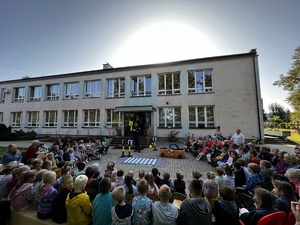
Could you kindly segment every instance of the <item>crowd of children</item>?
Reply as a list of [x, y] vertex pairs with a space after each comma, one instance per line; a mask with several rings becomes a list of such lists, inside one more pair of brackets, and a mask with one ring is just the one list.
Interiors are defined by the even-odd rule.
[[[37, 217], [42, 220], [52, 218], [56, 223], [81, 224], [181, 224], [211, 224], [213, 219], [214, 224], [227, 224], [238, 225], [240, 219], [247, 225], [257, 224], [258, 220], [267, 214], [278, 211], [283, 211], [289, 216], [293, 206], [292, 201], [299, 201], [300, 172], [298, 163], [300, 159], [300, 150], [297, 145], [294, 156], [276, 149], [272, 151], [266, 147], [248, 146], [239, 146], [223, 140], [202, 139], [204, 149], [207, 154], [203, 154], [203, 150], [199, 152], [201, 142], [193, 143], [189, 146], [191, 153], [200, 159], [205, 155], [209, 163], [216, 167], [214, 171], [207, 172], [203, 181], [201, 173], [194, 171], [192, 175], [193, 179], [187, 182], [187, 186], [181, 171], [177, 171], [176, 178], [172, 181], [169, 173], [165, 172], [161, 175], [157, 168], [153, 168], [149, 171], [140, 170], [136, 179], [132, 171], [117, 170], [114, 162], [109, 162], [105, 171], [100, 174], [98, 162], [86, 168], [86, 160], [97, 159], [109, 148], [104, 149], [99, 141], [76, 142], [69, 139], [65, 144], [58, 139], [49, 150], [40, 148], [37, 150], [46, 154], [46, 159], [37, 159], [32, 157], [27, 159], [28, 165], [19, 165], [15, 162], [8, 163], [1, 172], [0, 181], [1, 208], [10, 203], [12, 209], [18, 211], [31, 207], [37, 209]], [[253, 196], [255, 208], [240, 208], [247, 205], [241, 197], [242, 192]], [[173, 203], [172, 193], [180, 193], [186, 197], [179, 209]], [[31, 154], [38, 149], [39, 145], [36, 140], [30, 147]]]

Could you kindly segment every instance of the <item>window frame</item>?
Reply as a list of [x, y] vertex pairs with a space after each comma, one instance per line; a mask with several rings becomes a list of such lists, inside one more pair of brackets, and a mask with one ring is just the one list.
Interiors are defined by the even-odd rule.
[[[175, 106], [173, 107], [159, 107], [158, 114], [158, 127], [161, 128], [181, 128], [182, 126], [182, 120], [181, 111], [182, 107], [180, 106]], [[172, 109], [172, 115], [173, 113], [172, 120], [172, 125], [170, 126], [168, 122], [169, 120], [167, 118], [167, 110], [169, 110]], [[175, 112], [176, 108], [178, 110], [180, 110], [180, 121], [176, 121], [175, 115], [176, 116], [177, 116]], [[163, 110], [163, 122], [160, 118], [160, 114], [162, 111], [160, 110]]]
[[[207, 128], [212, 129], [210, 128], [215, 128], [215, 106], [213, 105], [208, 105], [204, 106], [188, 106], [189, 114], [189, 128], [203, 128], [201, 129]], [[208, 115], [207, 114], [207, 108], [212, 108], [213, 110], [213, 122], [207, 120]], [[199, 113], [198, 115], [199, 108], [203, 108], [204, 110], [204, 121], [200, 121], [198, 117]], [[195, 121], [190, 121], [190, 108], [194, 108], [195, 110]], [[208, 126], [208, 124], [212, 124], [212, 126]], [[190, 125], [193, 124], [193, 126]]]
[[[122, 127], [123, 123], [122, 120], [122, 116], [121, 112], [117, 112], [113, 109], [106, 109], [106, 127], [112, 128], [113, 127]], [[113, 122], [113, 113], [118, 113], [118, 120], [120, 121], [116, 122]], [[108, 116], [109, 111], [111, 112], [110, 115], [110, 121], [108, 121], [109, 115]]]
[[[106, 97], [109, 98], [124, 98], [125, 96], [125, 88], [126, 90], [125, 78], [123, 77], [119, 77], [121, 78], [117, 78], [107, 79], [107, 92]], [[115, 92], [115, 85], [114, 87], [115, 81], [118, 81], [118, 92]], [[121, 83], [123, 83], [124, 81], [124, 92], [121, 92]], [[112, 92], [110, 92], [110, 87], [109, 82], [112, 82], [111, 88]]]
[[[83, 121], [83, 127], [99, 127], [100, 125], [100, 109], [85, 109], [87, 110], [82, 110], [84, 111], [83, 116], [84, 116]], [[90, 119], [90, 115], [92, 110], [95, 111], [95, 122], [91, 122], [89, 121]], [[86, 121], [86, 113], [88, 113], [88, 121]], [[90, 125], [90, 124], [94, 124], [95, 125]]]
[[5, 96], [6, 92], [5, 94], [6, 88], [0, 88], [0, 103], [4, 103], [5, 101]]
[[[79, 99], [79, 82], [66, 82], [68, 83], [64, 83], [64, 92], [63, 99], [69, 100], [72, 99]], [[75, 88], [75, 93], [73, 94], [71, 94], [73, 88], [72, 85], [75, 85], [74, 90]], [[70, 92], [68, 95], [68, 91], [70, 90]], [[71, 85], [70, 88], [69, 90], [69, 85]], [[68, 96], [70, 97], [67, 97]]]
[[[188, 92], [190, 94], [197, 94], [206, 93], [210, 93], [214, 92], [213, 75], [213, 69], [203, 69], [199, 70], [191, 70], [187, 71], [188, 73]], [[203, 82], [202, 89], [197, 88], [197, 72], [202, 72], [202, 78]], [[206, 87], [206, 83], [205, 72], [208, 72], [206, 71], [210, 71], [211, 75], [211, 87]], [[194, 79], [194, 87], [192, 88], [189, 87], [189, 73], [193, 73]]]
[[[22, 116], [23, 116], [22, 112], [11, 112], [12, 117], [11, 124], [12, 127], [21, 127], [22, 121]], [[17, 116], [18, 114], [20, 118], [19, 119], [19, 124], [17, 121]]]
[[[25, 87], [16, 87], [18, 88], [14, 88], [14, 92], [13, 101], [16, 102], [24, 102], [25, 100]], [[19, 98], [20, 97], [16, 97], [17, 94], [19, 96], [20, 89], [23, 89], [23, 96]]]
[[[158, 74], [158, 95], [176, 95], [181, 94], [180, 83], [180, 76], [181, 72], [180, 71], [178, 72], [174, 72], [164, 73]], [[168, 89], [167, 91], [167, 75], [171, 75], [172, 82], [171, 85], [171, 89]], [[173, 80], [175, 79], [174, 76], [177, 75], [178, 75], [179, 79], [178, 84], [179, 82], [179, 88], [174, 88], [175, 81]], [[163, 76], [164, 82], [163, 87], [164, 85], [164, 88], [159, 90], [160, 86], [159, 84], [160, 76]], [[167, 92], [171, 92], [172, 93], [167, 93]]]
[[[57, 127], [57, 117], [58, 111], [56, 110], [50, 110], [48, 111], [44, 111], [44, 127]], [[51, 120], [51, 113], [54, 113], [54, 118], [53, 123]], [[51, 125], [52, 123], [53, 125], [53, 126]], [[48, 123], [47, 121], [48, 118]]]
[[[77, 127], [78, 123], [78, 110], [64, 110], [63, 113], [63, 127]], [[70, 112], [74, 112], [73, 118], [74, 120], [73, 122], [71, 121], [70, 120]], [[65, 121], [66, 119], [66, 112], [67, 114], [67, 121]], [[71, 125], [72, 124], [74, 125]]]
[[[42, 86], [38, 85], [34, 86], [30, 86], [29, 89], [30, 89], [29, 92], [29, 101], [39, 101], [41, 100], [41, 96]], [[36, 98], [34, 97], [35, 95], [35, 88], [39, 88], [39, 91], [38, 96], [40, 97]], [[32, 93], [33, 90], [33, 97], [31, 97]]]
[[[39, 125], [39, 119], [40, 119], [39, 115], [39, 111], [28, 111], [27, 114], [27, 127], [38, 127]], [[33, 122], [33, 113], [37, 113], [36, 116], [36, 120], [34, 124]], [[30, 121], [31, 119], [31, 123]]]
[[[60, 84], [56, 83], [58, 84], [52, 84], [46, 85], [46, 100], [59, 100], [60, 90]], [[51, 92], [50, 93], [49, 88], [52, 87], [54, 86], [58, 86], [56, 87], [57, 93], [53, 93], [56, 95], [52, 95], [53, 92]], [[49, 92], [51, 95], [48, 95]]]
[[[150, 75], [149, 74], [147, 75], [132, 76], [131, 79], [131, 96], [134, 97], [144, 97], [151, 96], [152, 94], [151, 87], [152, 89], [152, 78], [150, 73]], [[144, 86], [143, 91], [140, 91], [139, 81], [141, 77], [142, 78], [144, 79]], [[147, 78], [150, 78], [150, 83], [147, 85]], [[148, 85], [150, 86], [150, 91], [147, 91], [147, 89]], [[138, 91], [134, 91], [134, 88], [136, 84], [136, 90]], [[134, 80], [135, 78], [136, 80], [136, 81]]]
[[[90, 81], [85, 81], [84, 94], [84, 98], [96, 98], [101, 97], [101, 91], [102, 89], [101, 84], [102, 84], [101, 80], [88, 80]], [[88, 83], [92, 83], [95, 82], [96, 84], [96, 92], [94, 93], [92, 93], [92, 85], [90, 85], [90, 89], [89, 91], [91, 92], [87, 92]], [[99, 86], [100, 86], [100, 92], [97, 91]]]
[[1, 124], [5, 123], [3, 121], [3, 117], [4, 113], [2, 112], [0, 112], [0, 124]]

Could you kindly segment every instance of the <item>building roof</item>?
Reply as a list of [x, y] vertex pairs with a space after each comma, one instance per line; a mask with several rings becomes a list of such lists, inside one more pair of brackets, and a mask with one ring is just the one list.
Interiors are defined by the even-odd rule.
[[70, 73], [53, 75], [49, 75], [37, 77], [32, 77], [32, 78], [27, 76], [21, 79], [10, 80], [4, 81], [0, 81], [0, 84], [22, 82], [41, 80], [52, 79], [81, 76], [88, 75], [98, 74], [109, 73], [126, 71], [131, 70], [145, 69], [152, 68], [171, 66], [173, 66], [185, 64], [191, 64], [205, 62], [224, 60], [239, 58], [249, 57], [253, 56], [257, 56], [257, 52], [256, 49], [251, 49], [251, 51], [247, 53], [234, 54], [230, 55], [218, 56], [202, 58], [193, 59], [177, 61], [160, 63], [141, 65], [132, 66], [115, 68], [111, 68], [99, 70], [95, 70], [79, 72]]

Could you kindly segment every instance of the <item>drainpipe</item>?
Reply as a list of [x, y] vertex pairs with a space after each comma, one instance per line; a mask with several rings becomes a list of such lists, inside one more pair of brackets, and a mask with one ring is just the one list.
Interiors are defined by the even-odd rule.
[[252, 49], [250, 53], [251, 53], [253, 61], [253, 65], [255, 81], [256, 98], [257, 104], [258, 123], [259, 131], [259, 136], [261, 141], [263, 139], [262, 135], [261, 126], [261, 115], [260, 110], [262, 110], [259, 103], [258, 82], [259, 82], [258, 78], [257, 69], [258, 65], [256, 63], [255, 57], [257, 56], [257, 52], [256, 49]]

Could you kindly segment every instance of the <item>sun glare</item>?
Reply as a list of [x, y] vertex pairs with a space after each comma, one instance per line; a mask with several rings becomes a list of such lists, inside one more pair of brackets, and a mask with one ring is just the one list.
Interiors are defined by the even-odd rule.
[[220, 54], [215, 46], [208, 39], [205, 35], [205, 33], [200, 33], [199, 30], [184, 24], [172, 22], [163, 22], [150, 25], [143, 28], [138, 31], [129, 38], [114, 56], [111, 61], [112, 65], [116, 67], [156, 63], [180, 60], [213, 56]]

